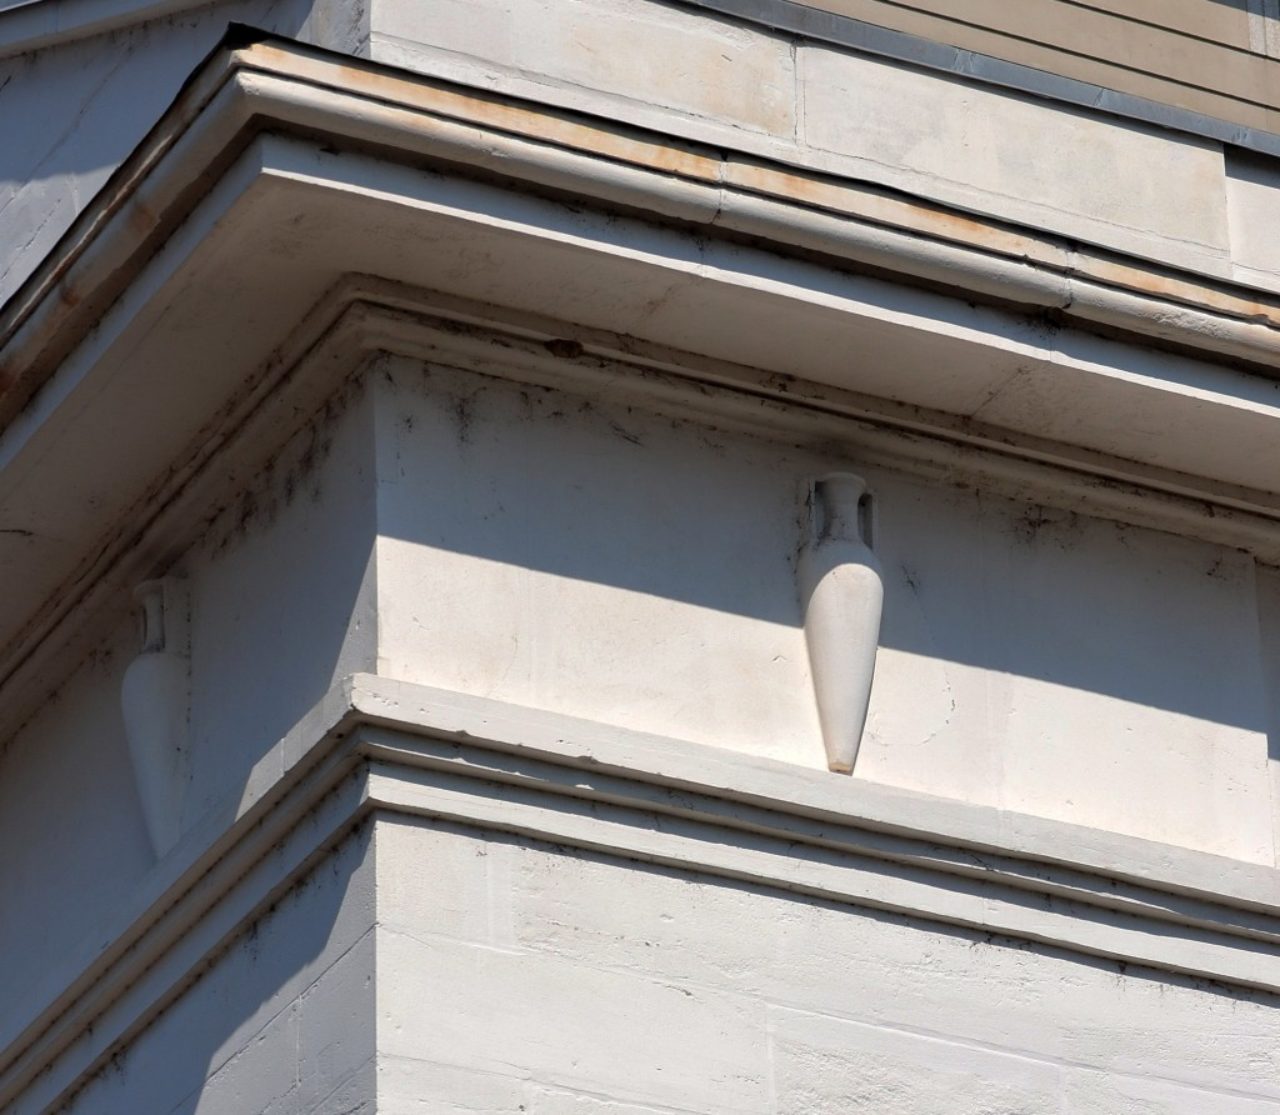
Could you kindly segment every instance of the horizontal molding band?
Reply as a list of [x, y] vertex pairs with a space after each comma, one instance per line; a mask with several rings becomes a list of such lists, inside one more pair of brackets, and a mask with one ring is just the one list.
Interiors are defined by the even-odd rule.
[[[761, 434], [789, 434], [847, 446], [860, 458], [936, 481], [981, 483], [1003, 495], [1248, 550], [1266, 562], [1280, 564], [1280, 501], [1266, 492], [1197, 478], [1030, 436], [1012, 439], [1007, 431], [967, 419], [675, 350], [615, 334], [479, 305], [435, 292], [411, 290], [367, 276], [353, 277], [350, 293], [365, 350], [407, 356], [560, 389], [626, 397], [680, 415], [739, 425]], [[577, 357], [548, 354], [547, 341], [576, 341], [583, 349]]]
[[1043, 310], [1196, 350], [1208, 358], [1247, 360], [1273, 366], [1280, 360], [1280, 300], [1235, 284], [1210, 280], [961, 211], [905, 194], [496, 96], [273, 40], [218, 54], [199, 71], [171, 110], [79, 218], [45, 262], [0, 312], [0, 420], [12, 414], [144, 264], [158, 241], [179, 224], [218, 173], [247, 141], [246, 132], [292, 129], [341, 141], [368, 143], [570, 193], [599, 204], [627, 206], [695, 226], [728, 231], [966, 292]]
[[241, 799], [204, 818], [158, 866], [97, 942], [48, 979], [43, 1002], [27, 1004], [26, 1022], [4, 1036], [0, 1067], [0, 1103], [34, 1111], [65, 1096], [161, 1011], [297, 878], [373, 810], [428, 817], [922, 919], [1229, 985], [1280, 993], [1280, 871], [1133, 838], [939, 798], [719, 749], [369, 675], [355, 675], [336, 688], [262, 760]]
[[[1265, 129], [1019, 63], [976, 50], [967, 49], [830, 10], [830, 6], [806, 3], [801, 0], [680, 0], [684, 4], [791, 35], [897, 61], [971, 81], [1119, 117], [1271, 155], [1280, 155], [1280, 135]], [[1221, 94], [1215, 97], [1236, 102], [1242, 110], [1262, 107]], [[935, 13], [921, 10], [920, 15], [937, 17]], [[1099, 65], [1117, 68], [1100, 60]]]
[[[965, 874], [975, 869], [1013, 885], [1036, 888], [1059, 868], [1075, 873], [1056, 881], [1082, 897], [1090, 886], [1098, 902], [1124, 892], [1117, 881], [1147, 889], [1139, 901], [1151, 909], [1173, 909], [1182, 898], [1212, 904], [1212, 915], [1199, 906], [1169, 916], [1182, 924], [1203, 916], [1227, 932], [1240, 915], [1239, 929], [1245, 935], [1280, 933], [1280, 886], [1280, 871], [1212, 854], [873, 783], [721, 748], [638, 732], [563, 715], [373, 675], [356, 675], [350, 683], [353, 712], [362, 724], [398, 733], [398, 742], [369, 730], [360, 733], [365, 755], [393, 758], [403, 766], [440, 765], [487, 780], [533, 784], [548, 792], [626, 803], [642, 810], [672, 812], [725, 829], [788, 834], [788, 840], [819, 845], [860, 832], [853, 844], [864, 852]], [[963, 851], [947, 869], [933, 852], [919, 853], [870, 833]], [[1005, 858], [1003, 869], [985, 860], [991, 854]], [[514, 760], [536, 765], [514, 770]], [[814, 821], [833, 830], [809, 827]]]

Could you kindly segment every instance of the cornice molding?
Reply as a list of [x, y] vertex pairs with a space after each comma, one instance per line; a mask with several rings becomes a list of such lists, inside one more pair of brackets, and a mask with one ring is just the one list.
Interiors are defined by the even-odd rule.
[[90, 204], [48, 258], [0, 312], [0, 421], [12, 416], [199, 200], [255, 133], [293, 131], [335, 142], [378, 145], [381, 151], [471, 168], [523, 188], [554, 189], [606, 207], [617, 206], [678, 222], [706, 235], [733, 234], [962, 293], [1166, 343], [1215, 359], [1250, 360], [1272, 368], [1280, 357], [1280, 300], [1243, 286], [1152, 264], [851, 179], [843, 179], [408, 74], [281, 40], [216, 52], [192, 78], [172, 108]]
[[[436, 286], [435, 293], [391, 297], [390, 306], [439, 319], [470, 315], [496, 334], [578, 338], [589, 359], [566, 370], [586, 382], [599, 358], [668, 382], [723, 384], [719, 401], [789, 430], [796, 420], [942, 481], [981, 477], [1009, 494], [1246, 548], [1265, 561], [1280, 562], [1280, 497], [1275, 480], [1276, 379], [1231, 364], [1242, 355], [1269, 366], [1280, 356], [1280, 303], [1185, 273], [1156, 272], [1138, 260], [1086, 252], [1038, 233], [959, 214], [925, 201], [736, 154], [272, 40], [219, 51], [193, 76], [176, 102], [0, 316], [0, 494], [15, 530], [0, 539], [0, 571], [31, 586], [29, 599], [0, 602], [0, 680], [11, 698], [23, 677], [49, 676], [48, 634], [75, 609], [88, 631], [86, 601], [120, 596], [119, 558], [141, 554], [131, 576], [150, 576], [191, 539], [178, 528], [213, 488], [186, 484], [244, 428], [275, 445], [278, 428], [249, 416], [283, 405], [265, 385], [288, 379], [311, 401], [291, 404], [294, 419], [381, 343], [342, 326], [345, 349], [318, 340], [363, 290]], [[86, 467], [101, 483], [120, 463], [117, 448], [138, 390], [175, 391], [174, 366], [198, 389], [169, 396], [168, 429], [138, 432], [133, 451], [155, 458], [103, 489], [93, 508], [78, 506]], [[551, 303], [551, 286], [531, 281], [547, 269], [594, 269], [572, 304]], [[1069, 328], [1071, 324], [1145, 334], [1197, 356], [1169, 356]], [[295, 231], [282, 214], [333, 213], [325, 228], [352, 227], [345, 241]], [[1013, 425], [983, 421], [989, 399], [1030, 385]], [[739, 338], [768, 321], [759, 343], [790, 339], [763, 371], [742, 366], [757, 350]], [[1073, 445], [1052, 433], [1061, 393], [1070, 392]], [[268, 297], [289, 305], [249, 330], [243, 318]], [[407, 236], [448, 245], [444, 257], [400, 250]], [[451, 255], [488, 236], [489, 255], [460, 264]], [[353, 282], [343, 272], [385, 265], [382, 275]], [[455, 308], [479, 297], [498, 303], [481, 313]], [[958, 397], [982, 401], [971, 413], [948, 410]], [[114, 419], [106, 418], [104, 384], [113, 386]], [[18, 717], [25, 702], [8, 699], [6, 719]], [[226, 457], [217, 482], [240, 474]]]
[[25, 1112], [57, 1103], [178, 997], [182, 989], [323, 855], [369, 815], [414, 815], [866, 908], [889, 911], [986, 934], [1242, 989], [1280, 993], [1280, 871], [1129, 837], [882, 786], [760, 758], [369, 675], [355, 675], [339, 685], [259, 762], [244, 792], [191, 829], [104, 929], [26, 1004], [15, 1004], [15, 1025], [0, 1036], [0, 1104]]

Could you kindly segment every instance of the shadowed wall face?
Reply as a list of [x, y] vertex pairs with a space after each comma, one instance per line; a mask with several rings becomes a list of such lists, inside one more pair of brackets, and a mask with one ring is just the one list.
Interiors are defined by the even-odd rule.
[[637, 1115], [650, 1112], [814, 1113], [867, 1109], [894, 1115], [934, 1115], [938, 1110], [1065, 1111], [1080, 1115], [1128, 1110], [1256, 1112], [1275, 1096], [1257, 1066], [1271, 1063], [1280, 1017], [1268, 995], [1211, 991], [1182, 978], [1151, 979], [1113, 964], [891, 915], [466, 827], [377, 815], [308, 872], [115, 1061], [86, 1082], [65, 1109], [74, 1115], [131, 1115], [142, 1108], [180, 1115], [239, 1115], [246, 1111], [350, 1115], [431, 1111], [501, 1115]]
[[[339, 679], [375, 665], [371, 568], [374, 543], [372, 413], [356, 380], [275, 455], [249, 485], [205, 524], [203, 535], [169, 572], [186, 588], [190, 611], [190, 702], [186, 783], [177, 788], [183, 831], [202, 825], [275, 772], [257, 769], [262, 757]], [[104, 932], [155, 868], [130, 767], [121, 708], [121, 678], [141, 646], [131, 618], [64, 684], [58, 694], [0, 750], [0, 838], [23, 854], [0, 856], [0, 893], [23, 898], [0, 902], [0, 982], [15, 1010], [5, 1026], [60, 978], [66, 957], [90, 957], [101, 947]]]
[[366, 5], [360, 0], [224, 0], [218, 3], [185, 6], [195, 8], [115, 33], [67, 43], [55, 49], [0, 58], [0, 272], [0, 304], [13, 294], [175, 97], [194, 66], [216, 45], [230, 21], [238, 21], [333, 49], [357, 52], [364, 32]]
[[338, 1114], [372, 1112], [375, 1089], [375, 870], [372, 826], [365, 825], [304, 875], [261, 917], [246, 925], [213, 964], [123, 1054], [87, 1080], [61, 1109], [76, 1115], [130, 1115], [143, 1110], [178, 1115], [237, 1115], [250, 1111], [284, 1115], [299, 1112]]

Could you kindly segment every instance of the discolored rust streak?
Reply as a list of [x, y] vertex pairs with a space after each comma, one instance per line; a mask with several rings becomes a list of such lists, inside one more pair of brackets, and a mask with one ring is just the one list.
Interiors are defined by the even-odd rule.
[[1190, 307], [1210, 309], [1226, 316], [1259, 322], [1280, 330], [1280, 301], [1255, 297], [1246, 297], [1208, 284], [1193, 277], [1183, 277], [1133, 265], [1122, 260], [1113, 260], [1094, 254], [1082, 254], [1077, 270], [1079, 274], [1115, 286], [1185, 304]]
[[152, 232], [159, 223], [159, 217], [135, 197], [126, 207], [126, 218], [129, 229], [138, 236], [143, 236]]
[[483, 125], [505, 133], [698, 180], [713, 182], [719, 180], [720, 156], [658, 136], [652, 138], [636, 130], [623, 131], [621, 126], [604, 127], [540, 105], [529, 105], [424, 78], [408, 78], [342, 62], [304, 57], [271, 44], [257, 44], [244, 54], [251, 56], [256, 66], [282, 71], [282, 76], [300, 76], [338, 91], [354, 92], [384, 102], [387, 106], [428, 113], [474, 126]]
[[731, 158], [725, 166], [725, 184], [834, 213], [925, 235], [963, 245], [980, 245], [986, 250], [1013, 258], [1042, 262], [1048, 266], [1066, 267], [1070, 254], [1051, 238], [1015, 229], [922, 200], [897, 195], [861, 183], [843, 182], [793, 169], [783, 169], [757, 162]]

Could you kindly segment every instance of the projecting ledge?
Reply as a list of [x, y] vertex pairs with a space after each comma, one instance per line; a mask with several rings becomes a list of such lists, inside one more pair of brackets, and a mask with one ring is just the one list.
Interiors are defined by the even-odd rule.
[[241, 795], [206, 814], [155, 867], [136, 892], [10, 1014], [0, 1040], [0, 1104], [21, 1093], [39, 1073], [74, 1081], [112, 1048], [112, 1042], [162, 1009], [167, 996], [283, 893], [318, 855], [364, 818], [403, 814], [552, 844], [852, 907], [868, 908], [1242, 987], [1280, 991], [1280, 871], [1202, 853], [834, 776], [828, 773], [361, 673], [336, 685], [256, 766]]
[[[402, 351], [412, 314], [438, 319], [428, 351], [457, 350], [478, 325], [500, 339], [460, 367], [524, 344], [512, 376], [523, 380], [558, 340], [560, 372], [621, 392], [680, 380], [686, 402], [720, 386], [778, 430], [802, 412], [829, 437], [912, 457], [938, 479], [972, 481], [975, 464], [1007, 474], [1006, 494], [1121, 518], [1188, 534], [1248, 549], [1263, 561], [1280, 561], [1276, 380], [1258, 367], [1280, 358], [1280, 305], [1243, 288], [1153, 269], [1134, 258], [1087, 252], [1036, 231], [953, 212], [935, 203], [605, 120], [425, 78], [275, 40], [217, 52], [191, 79], [179, 99], [0, 315], [0, 489], [14, 529], [0, 541], [0, 569], [30, 591], [0, 603], [0, 673], [29, 674], [37, 642], [60, 623], [118, 572], [111, 566], [139, 526], [161, 520], [186, 475], [206, 476], [209, 497], [222, 499], [226, 452], [242, 422], [279, 404], [281, 380], [300, 384], [299, 417], [373, 349]], [[392, 305], [397, 324], [308, 370], [304, 357], [357, 297]], [[1134, 340], [1143, 336], [1180, 345], [1176, 354]], [[623, 373], [602, 381], [599, 360]], [[176, 527], [160, 548], [184, 544]], [[1123, 328], [1127, 340], [1090, 330]]]
[[829, 775], [793, 765], [371, 675], [356, 675], [340, 683], [259, 762], [239, 799], [206, 816], [160, 864], [118, 924], [96, 938], [115, 941], [111, 954], [81, 956], [84, 966], [110, 965], [126, 945], [146, 938], [215, 859], [227, 862], [261, 853], [357, 771], [364, 787], [325, 825], [350, 825], [353, 815], [379, 809], [425, 815], [809, 894], [933, 919], [1231, 982], [1280, 990], [1280, 967], [1273, 950], [1280, 937], [1280, 871], [1120, 835]]

